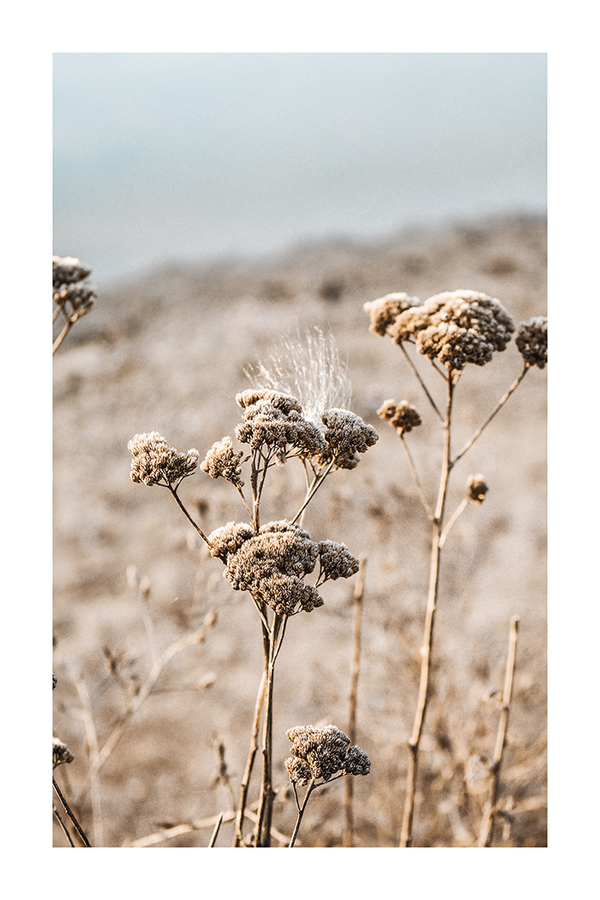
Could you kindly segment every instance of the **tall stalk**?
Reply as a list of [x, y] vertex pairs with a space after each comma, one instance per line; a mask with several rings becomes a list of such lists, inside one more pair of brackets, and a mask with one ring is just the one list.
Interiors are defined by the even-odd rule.
[[451, 466], [451, 422], [454, 386], [452, 378], [448, 377], [447, 402], [443, 430], [444, 437], [442, 466], [437, 501], [433, 517], [428, 595], [421, 655], [421, 668], [418, 697], [412, 733], [408, 742], [409, 754], [409, 764], [407, 773], [405, 799], [400, 846], [411, 847], [418, 764], [419, 749], [430, 692], [430, 677], [436, 607], [439, 582], [443, 520]]

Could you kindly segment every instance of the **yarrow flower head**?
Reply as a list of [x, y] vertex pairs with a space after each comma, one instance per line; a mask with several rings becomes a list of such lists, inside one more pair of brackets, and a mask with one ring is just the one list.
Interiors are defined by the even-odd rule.
[[294, 727], [285, 734], [292, 743], [291, 757], [285, 760], [285, 764], [291, 782], [306, 785], [319, 778], [326, 782], [335, 776], [351, 775], [365, 775], [369, 773], [371, 764], [368, 756], [360, 747], [351, 744], [350, 738], [334, 725], [319, 727], [310, 725]]
[[87, 313], [92, 306], [97, 296], [95, 290], [86, 285], [80, 283], [89, 277], [91, 270], [81, 264], [79, 259], [72, 257], [61, 257], [53, 256], [53, 301], [73, 323], [79, 318]]
[[278, 465], [284, 465], [289, 455], [304, 459], [310, 458], [325, 449], [325, 444], [319, 429], [304, 417], [301, 404], [295, 397], [274, 391], [262, 390], [248, 390], [236, 395], [236, 401], [244, 410], [243, 422], [236, 427], [235, 435], [238, 441], [249, 444], [253, 451], [266, 449], [273, 454]]
[[221, 559], [226, 565], [224, 574], [235, 590], [248, 590], [258, 605], [265, 603], [278, 614], [291, 616], [301, 611], [310, 612], [324, 603], [315, 586], [306, 583], [304, 579], [320, 564], [318, 584], [341, 577], [349, 577], [358, 571], [358, 562], [343, 545], [332, 542], [314, 542], [303, 528], [284, 519], [263, 525], [256, 533], [249, 524], [229, 523], [210, 534], [208, 540], [212, 555]]
[[387, 400], [377, 411], [377, 415], [392, 425], [401, 437], [405, 433], [409, 433], [412, 429], [421, 425], [422, 421], [417, 409], [406, 401], [397, 404], [392, 400]]
[[138, 483], [142, 482], [149, 486], [160, 483], [170, 485], [192, 474], [196, 467], [199, 454], [197, 450], [191, 449], [185, 453], [181, 453], [174, 448], [168, 446], [165, 438], [157, 432], [136, 434], [133, 439], [129, 441], [128, 448], [133, 456], [130, 475], [133, 482]]
[[[414, 342], [418, 352], [442, 363], [456, 380], [468, 362], [481, 366], [492, 360], [493, 351], [504, 351], [515, 329], [514, 320], [499, 301], [485, 294], [468, 290], [439, 293], [419, 305], [412, 305], [398, 313], [392, 322], [383, 318], [379, 327], [371, 329], [391, 336], [396, 343]], [[373, 304], [365, 304], [365, 310], [373, 315]]]
[[241, 464], [243, 456], [243, 451], [234, 451], [231, 439], [225, 436], [221, 441], [214, 443], [200, 466], [201, 470], [207, 473], [214, 478], [223, 477], [239, 488], [243, 488], [244, 484], [241, 478]]
[[377, 300], [368, 302], [364, 304], [364, 308], [371, 318], [370, 332], [371, 331], [385, 337], [389, 328], [400, 314], [406, 310], [414, 306], [420, 305], [421, 301], [416, 297], [412, 297], [405, 293], [391, 293]]
[[359, 454], [363, 453], [378, 440], [378, 433], [374, 427], [364, 422], [362, 418], [348, 410], [340, 409], [330, 409], [322, 414], [321, 419], [325, 426], [324, 437], [327, 448], [315, 456], [315, 462], [321, 466], [334, 462], [336, 468], [354, 469], [360, 460]]
[[547, 317], [533, 317], [529, 322], [521, 323], [518, 328], [517, 335], [515, 341], [518, 349], [521, 354], [526, 365], [531, 366], [536, 366], [542, 370], [547, 364]]

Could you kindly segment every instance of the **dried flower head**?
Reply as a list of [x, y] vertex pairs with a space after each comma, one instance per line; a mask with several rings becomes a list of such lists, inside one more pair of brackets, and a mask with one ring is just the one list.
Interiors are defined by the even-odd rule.
[[199, 454], [197, 450], [191, 449], [185, 454], [167, 445], [165, 438], [157, 432], [138, 434], [128, 443], [128, 448], [134, 457], [131, 466], [131, 480], [136, 483], [142, 482], [150, 486], [159, 483], [170, 485], [192, 474], [196, 467]]
[[388, 327], [392, 326], [399, 314], [414, 306], [419, 305], [421, 301], [416, 297], [412, 297], [405, 293], [391, 293], [377, 300], [365, 303], [363, 308], [369, 315], [371, 319], [371, 324], [369, 330], [382, 336], [386, 335]]
[[525, 363], [529, 366], [536, 366], [542, 370], [547, 364], [547, 317], [534, 317], [529, 322], [521, 323], [518, 328], [517, 334], [515, 340], [517, 347], [522, 356]]
[[208, 539], [211, 555], [220, 559], [225, 563], [229, 555], [237, 552], [244, 542], [248, 540], [256, 534], [255, 530], [247, 523], [240, 523], [230, 522], [210, 533]]
[[287, 731], [287, 737], [292, 742], [291, 757], [285, 760], [285, 765], [291, 781], [305, 785], [314, 780], [321, 778], [325, 783], [337, 775], [367, 775], [370, 771], [370, 761], [366, 753], [356, 745], [351, 745], [350, 739], [343, 731], [332, 725], [317, 727], [310, 725], [296, 727]]
[[397, 404], [392, 400], [387, 400], [377, 411], [377, 415], [389, 423], [395, 428], [399, 435], [410, 432], [413, 428], [418, 427], [422, 421], [417, 409], [406, 401]]
[[357, 573], [360, 567], [359, 560], [352, 555], [345, 544], [341, 544], [330, 540], [325, 540], [318, 543], [319, 551], [320, 573], [317, 583], [322, 583], [328, 580], [335, 580], [341, 577], [347, 578]]
[[237, 395], [236, 400], [244, 410], [243, 422], [238, 425], [235, 432], [237, 440], [241, 443], [248, 443], [253, 451], [261, 450], [274, 455], [277, 465], [283, 465], [289, 456], [307, 459], [324, 450], [325, 444], [319, 429], [302, 415], [302, 407], [295, 397], [268, 390], [248, 390]]
[[467, 482], [467, 498], [471, 501], [478, 503], [480, 505], [482, 504], [489, 489], [487, 483], [482, 475], [472, 475]]
[[351, 394], [351, 386], [346, 365], [342, 363], [333, 336], [325, 335], [319, 327], [313, 327], [302, 336], [299, 332], [285, 339], [280, 347], [273, 347], [268, 358], [246, 373], [254, 387], [259, 390], [271, 390], [298, 398], [302, 407], [304, 418], [321, 428], [320, 416], [323, 412], [333, 407], [345, 408], [349, 406]]
[[69, 749], [59, 738], [53, 736], [52, 741], [52, 746], [53, 768], [54, 768], [61, 764], [72, 762], [75, 758], [74, 754]]
[[81, 264], [79, 259], [72, 257], [63, 257], [53, 256], [52, 260], [53, 268], [53, 288], [56, 289], [63, 285], [73, 284], [86, 279], [91, 274], [91, 270]]
[[378, 433], [374, 427], [364, 422], [362, 418], [348, 410], [340, 409], [330, 409], [322, 414], [321, 419], [325, 426], [324, 437], [326, 444], [326, 448], [315, 455], [315, 462], [321, 466], [334, 462], [336, 468], [343, 468], [350, 469], [355, 468], [359, 461], [358, 453], [363, 453], [378, 440]]
[[493, 352], [505, 349], [516, 326], [511, 316], [499, 301], [482, 293], [466, 290], [437, 294], [420, 305], [412, 305], [400, 312], [392, 323], [386, 325], [386, 331], [397, 343], [414, 342], [418, 352], [442, 363], [455, 379], [469, 362], [481, 366], [491, 361]]
[[244, 483], [241, 479], [241, 464], [243, 456], [243, 451], [234, 451], [231, 439], [225, 436], [221, 441], [214, 443], [200, 466], [201, 470], [207, 473], [214, 478], [223, 477], [239, 488], [243, 487]]

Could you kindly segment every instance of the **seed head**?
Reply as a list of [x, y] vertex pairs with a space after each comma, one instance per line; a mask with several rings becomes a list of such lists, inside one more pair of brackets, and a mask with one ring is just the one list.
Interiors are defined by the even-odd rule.
[[534, 317], [528, 322], [519, 325], [515, 340], [517, 347], [523, 358], [525, 363], [529, 366], [536, 366], [542, 370], [547, 364], [547, 317]]
[[295, 397], [268, 390], [248, 390], [237, 395], [236, 400], [244, 410], [243, 422], [236, 427], [235, 435], [238, 441], [249, 444], [253, 451], [265, 448], [271, 450], [278, 465], [284, 465], [289, 455], [305, 459], [325, 450], [325, 443], [319, 429], [302, 415], [302, 407]]
[[358, 454], [363, 453], [378, 440], [378, 434], [374, 427], [364, 422], [362, 418], [346, 409], [328, 409], [320, 416], [325, 427], [324, 436], [326, 444], [326, 449], [315, 455], [315, 461], [318, 465], [323, 466], [335, 461], [335, 468], [354, 469], [358, 463], [360, 458]]
[[128, 443], [128, 448], [134, 457], [131, 466], [131, 480], [136, 483], [142, 482], [150, 486], [159, 483], [170, 485], [192, 474], [196, 467], [199, 454], [197, 450], [191, 449], [185, 454], [168, 445], [164, 437], [157, 432], [138, 434]]
[[243, 487], [244, 483], [241, 479], [241, 463], [243, 456], [243, 451], [234, 451], [231, 439], [225, 436], [221, 441], [214, 443], [200, 466], [201, 470], [207, 473], [214, 478], [223, 477], [239, 488]]
[[482, 475], [472, 475], [467, 482], [467, 496], [469, 500], [475, 502], [480, 505], [482, 504], [489, 489], [487, 483]]
[[79, 259], [72, 257], [63, 257], [53, 256], [52, 260], [53, 268], [53, 288], [56, 289], [62, 285], [73, 284], [86, 279], [91, 274], [91, 270], [81, 264]]
[[377, 412], [378, 416], [387, 421], [395, 428], [399, 435], [410, 432], [413, 428], [418, 427], [422, 421], [420, 415], [415, 407], [404, 401], [397, 405], [394, 400], [387, 400]]
[[318, 543], [319, 551], [320, 572], [318, 583], [322, 583], [327, 580], [335, 580], [341, 577], [347, 578], [357, 573], [360, 567], [359, 560], [354, 557], [349, 551], [346, 545], [329, 540], [325, 540]]
[[332, 725], [317, 727], [311, 725], [295, 727], [287, 731], [287, 737], [292, 742], [291, 757], [285, 760], [285, 765], [291, 781], [305, 785], [314, 779], [322, 778], [324, 782], [329, 781], [334, 775], [367, 775], [370, 771], [370, 761], [366, 753], [356, 745], [351, 745], [350, 739], [343, 731]]
[[493, 352], [505, 350], [515, 328], [513, 319], [499, 301], [484, 294], [468, 290], [439, 293], [418, 306], [413, 302], [398, 313], [393, 322], [389, 322], [394, 306], [384, 304], [385, 298], [375, 302], [375, 311], [382, 303], [382, 309], [387, 311], [382, 320], [387, 324], [384, 333], [389, 334], [398, 345], [407, 342], [415, 343], [418, 352], [442, 363], [456, 380], [468, 362], [481, 366], [491, 361]]
[[371, 324], [369, 330], [382, 336], [386, 335], [388, 327], [392, 326], [399, 314], [414, 306], [419, 305], [421, 301], [416, 297], [412, 297], [405, 293], [391, 293], [377, 300], [365, 303], [363, 308], [369, 315], [371, 319]]

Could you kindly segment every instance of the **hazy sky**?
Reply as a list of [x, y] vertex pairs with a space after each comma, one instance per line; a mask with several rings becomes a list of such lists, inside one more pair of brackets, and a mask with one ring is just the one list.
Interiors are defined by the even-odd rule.
[[71, 53], [54, 55], [54, 253], [78, 256], [94, 269], [95, 277], [111, 278], [174, 259], [206, 259], [234, 253], [264, 253], [284, 248], [301, 239], [333, 235], [385, 236], [409, 224], [504, 211], [544, 211], [546, 204], [546, 54], [234, 53], [221, 54]]

